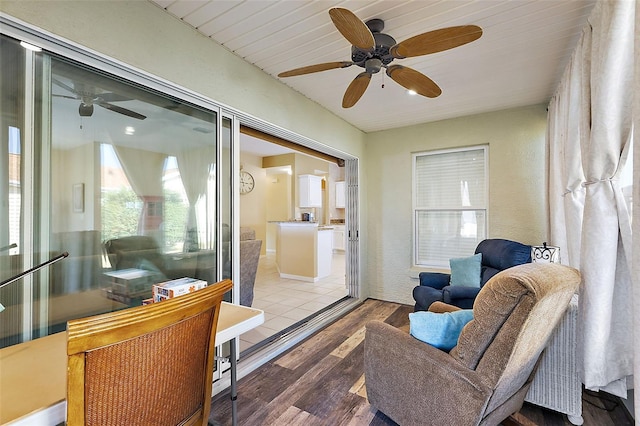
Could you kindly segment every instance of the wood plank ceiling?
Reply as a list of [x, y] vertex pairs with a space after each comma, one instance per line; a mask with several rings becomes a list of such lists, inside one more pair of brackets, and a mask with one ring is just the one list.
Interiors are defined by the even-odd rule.
[[397, 59], [393, 62], [412, 68], [428, 76], [442, 88], [442, 94], [434, 99], [410, 95], [382, 71], [374, 75], [366, 92], [354, 107], [347, 109], [341, 107], [343, 94], [351, 81], [363, 70], [357, 66], [286, 78], [279, 80], [365, 132], [369, 132], [520, 106], [547, 103], [555, 90], [596, 0], [420, 0], [416, 1], [394, 0], [365, 1], [359, 0], [290, 0], [270, 1], [150, 0], [171, 14], [275, 78], [280, 72], [304, 66], [351, 59], [350, 44], [337, 30], [327, 12], [332, 7], [348, 8], [364, 21], [374, 18], [384, 19], [384, 32], [392, 36], [399, 42], [421, 33], [449, 26], [473, 24], [483, 28], [483, 36], [472, 43], [443, 52], [413, 58]]

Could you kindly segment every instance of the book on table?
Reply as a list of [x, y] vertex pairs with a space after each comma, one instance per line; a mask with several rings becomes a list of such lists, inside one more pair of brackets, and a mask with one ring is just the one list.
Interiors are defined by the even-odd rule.
[[206, 281], [194, 278], [186, 277], [181, 278], [159, 283], [154, 284], [152, 290], [152, 296], [153, 302], [158, 302], [185, 294], [190, 293], [203, 288], [209, 284]]

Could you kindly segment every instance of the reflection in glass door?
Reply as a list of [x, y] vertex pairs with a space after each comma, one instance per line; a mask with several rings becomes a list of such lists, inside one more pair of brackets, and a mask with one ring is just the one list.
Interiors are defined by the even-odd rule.
[[[152, 283], [187, 277], [214, 283], [232, 272], [223, 265], [230, 265], [229, 235], [222, 223], [231, 219], [231, 168], [230, 139], [221, 147], [220, 129], [222, 121], [216, 107], [205, 108], [72, 61], [44, 53], [25, 53], [16, 40], [2, 36], [2, 134], [0, 150], [0, 181], [3, 203], [0, 212], [0, 280], [6, 278], [61, 253], [68, 252], [67, 258], [0, 291], [0, 302], [6, 306], [0, 317], [0, 346], [11, 345], [30, 338], [64, 330], [67, 320], [139, 305], [151, 297]], [[24, 81], [35, 81], [33, 87], [25, 86]]]

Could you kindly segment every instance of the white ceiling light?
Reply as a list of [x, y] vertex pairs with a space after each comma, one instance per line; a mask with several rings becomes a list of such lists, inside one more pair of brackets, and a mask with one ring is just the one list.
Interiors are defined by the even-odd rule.
[[131, 126], [127, 126], [125, 129], [125, 134], [128, 135], [133, 135], [135, 132], [135, 128]]
[[414, 96], [412, 95], [417, 95], [417, 92], [413, 90], [407, 90], [407, 92], [408, 94]]

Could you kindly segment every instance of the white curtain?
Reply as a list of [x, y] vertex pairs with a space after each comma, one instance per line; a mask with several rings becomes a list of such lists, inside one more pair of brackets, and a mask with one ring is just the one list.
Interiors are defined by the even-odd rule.
[[588, 118], [583, 118], [582, 97], [582, 62], [576, 58], [582, 57], [584, 39], [581, 39], [570, 63], [566, 70], [558, 91], [550, 103], [548, 115], [549, 175], [550, 236], [553, 244], [560, 247], [563, 262], [573, 265], [580, 265], [580, 252], [582, 221], [585, 191], [582, 184], [585, 180], [581, 164], [580, 139], [584, 133], [588, 134], [588, 129], [583, 128], [583, 122], [589, 122]]
[[209, 177], [211, 164], [215, 162], [215, 147], [210, 144], [204, 147], [186, 150], [182, 150], [177, 157], [178, 166], [181, 178], [189, 203], [189, 207], [188, 218], [186, 226], [186, 234], [184, 247], [184, 251], [197, 251], [199, 248], [196, 206], [198, 199], [206, 194], [207, 188], [207, 182]]
[[163, 195], [162, 177], [163, 173], [166, 154], [114, 145], [114, 149], [122, 166], [126, 176], [134, 191], [139, 197], [148, 196], [158, 197]]
[[115, 151], [122, 166], [126, 176], [134, 191], [143, 202], [143, 206], [138, 225], [138, 232], [142, 235], [155, 235], [159, 242], [162, 236], [158, 229], [159, 224], [150, 224], [146, 223], [148, 202], [163, 202], [163, 176], [166, 154], [151, 151], [122, 147], [124, 146], [113, 145]]
[[[633, 246], [632, 279], [634, 291], [634, 306], [640, 306], [640, 204], [636, 201], [633, 208]], [[634, 130], [633, 137], [636, 144], [640, 139], [640, 25], [635, 25], [635, 61], [634, 82], [633, 91], [634, 95], [633, 106], [633, 122]], [[640, 354], [640, 309], [634, 309], [634, 354]], [[633, 182], [640, 182], [640, 149], [636, 146], [633, 152], [634, 157]], [[634, 360], [634, 389], [640, 389], [640, 356], [636, 356]], [[634, 411], [637, 419], [640, 417], [640, 394], [634, 397]], [[633, 200], [640, 200], [640, 185], [636, 184], [633, 189]], [[640, 23], [640, 7], [636, 7], [635, 14], [635, 22]]]
[[625, 163], [631, 141], [633, 85], [635, 1], [620, 0], [597, 2], [557, 93], [551, 101], [549, 114], [550, 206], [550, 239], [556, 245], [560, 245], [566, 255], [562, 261], [580, 269], [584, 280], [580, 290], [580, 323], [579, 338], [580, 368], [587, 389], [606, 391], [626, 398], [626, 378], [633, 373], [632, 309], [632, 293], [630, 267], [631, 231], [629, 212], [618, 181], [618, 175]]

